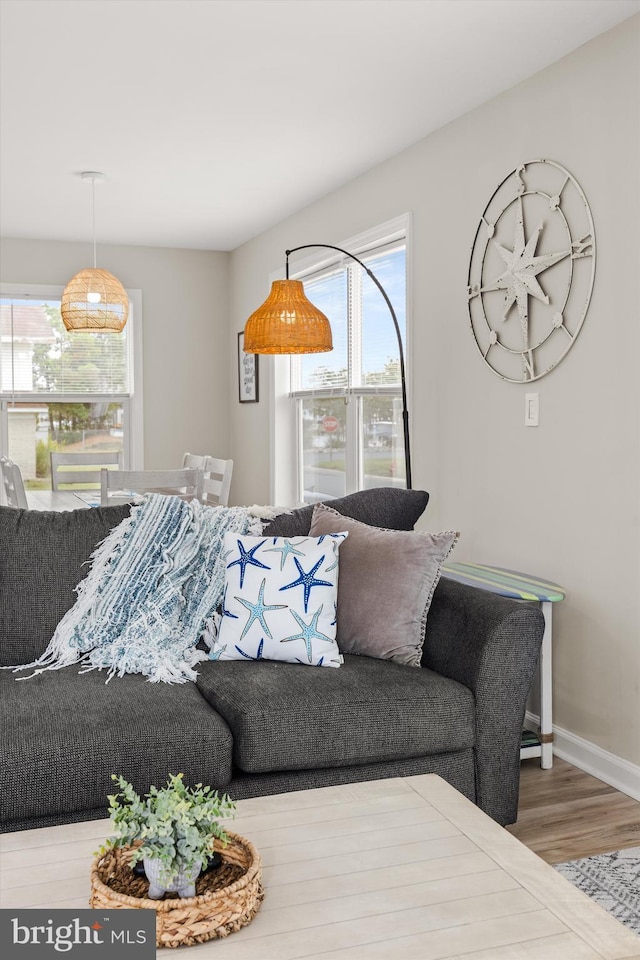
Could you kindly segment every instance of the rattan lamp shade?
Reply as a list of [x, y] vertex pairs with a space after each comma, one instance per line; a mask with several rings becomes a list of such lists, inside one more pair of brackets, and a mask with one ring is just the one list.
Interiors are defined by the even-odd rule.
[[63, 291], [61, 305], [61, 316], [66, 329], [70, 331], [80, 331], [118, 333], [124, 328], [128, 318], [129, 301], [127, 294], [119, 280], [106, 270], [95, 268], [88, 268], [82, 270], [71, 279]]
[[305, 297], [302, 281], [286, 279], [274, 281], [268, 298], [247, 320], [244, 333], [244, 349], [246, 353], [279, 354], [294, 354], [327, 352], [333, 349], [331, 328], [328, 318]]

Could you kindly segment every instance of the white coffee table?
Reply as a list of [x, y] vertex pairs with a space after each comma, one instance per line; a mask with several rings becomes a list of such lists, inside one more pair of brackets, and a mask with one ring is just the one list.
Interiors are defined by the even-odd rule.
[[[640, 957], [640, 940], [440, 778], [424, 775], [325, 788], [241, 801], [232, 828], [252, 840], [263, 857], [266, 897], [254, 922], [225, 939], [157, 953], [165, 959], [178, 953], [205, 960], [434, 960], [618, 960]], [[108, 820], [82, 823], [0, 836], [1, 907], [88, 907], [89, 870], [95, 849], [108, 833]]]

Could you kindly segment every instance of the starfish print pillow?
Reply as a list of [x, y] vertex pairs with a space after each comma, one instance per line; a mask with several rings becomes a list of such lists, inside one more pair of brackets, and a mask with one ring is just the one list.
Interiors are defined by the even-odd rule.
[[309, 665], [338, 667], [344, 662], [336, 642], [339, 547], [348, 534], [339, 532], [321, 536], [275, 537], [242, 536], [235, 533], [225, 534], [223, 547], [226, 561], [225, 584], [219, 630], [209, 655], [212, 660], [269, 659]]

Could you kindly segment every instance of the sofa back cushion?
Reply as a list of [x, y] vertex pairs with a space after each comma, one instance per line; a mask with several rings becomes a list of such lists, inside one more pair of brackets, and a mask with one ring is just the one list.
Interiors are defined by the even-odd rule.
[[[427, 506], [429, 495], [426, 491], [387, 487], [380, 487], [361, 491], [339, 498], [327, 501], [331, 508], [341, 514], [373, 526], [399, 530], [412, 530]], [[314, 503], [278, 516], [264, 528], [263, 534], [267, 536], [305, 536], [309, 534], [313, 513]]]
[[16, 665], [33, 661], [44, 652], [59, 621], [76, 600], [75, 586], [88, 575], [89, 569], [86, 564], [95, 548], [117, 524], [129, 514], [130, 504], [120, 506], [59, 512], [21, 510], [0, 506], [0, 665]]

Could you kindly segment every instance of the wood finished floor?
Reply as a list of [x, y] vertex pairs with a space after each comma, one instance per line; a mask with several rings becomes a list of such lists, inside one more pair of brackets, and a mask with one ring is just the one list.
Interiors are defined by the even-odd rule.
[[640, 803], [601, 781], [555, 757], [552, 770], [542, 770], [537, 759], [522, 760], [521, 769], [519, 811], [517, 823], [506, 829], [548, 863], [556, 863], [640, 845]]

